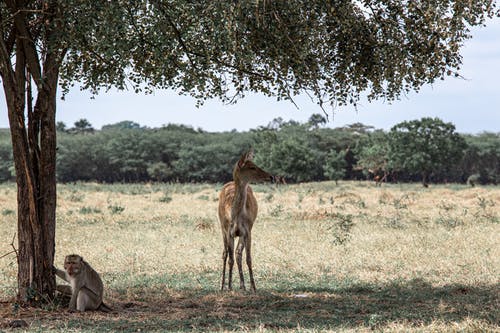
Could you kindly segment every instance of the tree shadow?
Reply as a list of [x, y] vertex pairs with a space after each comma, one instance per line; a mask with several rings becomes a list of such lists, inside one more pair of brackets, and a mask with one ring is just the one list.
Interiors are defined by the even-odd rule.
[[68, 329], [92, 330], [149, 331], [211, 331], [253, 329], [291, 329], [295, 328], [327, 330], [344, 329], [380, 328], [393, 324], [404, 324], [404, 327], [426, 326], [436, 322], [451, 324], [468, 320], [475, 320], [489, 327], [498, 327], [500, 320], [499, 305], [500, 284], [469, 286], [456, 284], [437, 287], [419, 279], [383, 285], [358, 284], [333, 290], [327, 288], [293, 289], [285, 291], [263, 290], [255, 294], [240, 292], [215, 292], [191, 289], [179, 291], [176, 295], [161, 295], [135, 302], [112, 301], [111, 305], [116, 311], [110, 314], [71, 314], [60, 322], [60, 317], [51, 323], [51, 327], [64, 327]]

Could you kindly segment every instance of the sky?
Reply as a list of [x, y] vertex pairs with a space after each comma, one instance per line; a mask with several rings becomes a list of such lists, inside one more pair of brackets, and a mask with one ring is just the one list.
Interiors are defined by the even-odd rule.
[[[329, 121], [327, 126], [335, 128], [358, 122], [386, 130], [403, 121], [418, 119], [425, 117], [438, 117], [443, 120], [454, 124], [458, 132], [476, 134], [485, 131], [500, 132], [500, 18], [487, 21], [487, 27], [477, 27], [472, 30], [473, 38], [467, 41], [462, 49], [463, 62], [461, 74], [465, 79], [449, 77], [432, 85], [426, 85], [417, 93], [411, 93], [390, 104], [382, 101], [369, 102], [365, 100], [360, 101], [357, 110], [350, 108], [329, 110]], [[297, 96], [294, 100], [298, 107], [287, 101], [278, 101], [274, 98], [256, 94], [249, 94], [235, 105], [225, 105], [216, 99], [207, 101], [203, 106], [197, 108], [195, 99], [188, 96], [180, 96], [169, 90], [157, 90], [153, 95], [136, 94], [132, 92], [111, 90], [92, 97], [91, 93], [74, 88], [63, 100], [58, 100], [56, 120], [63, 122], [69, 127], [82, 118], [87, 119], [96, 130], [105, 125], [127, 120], [152, 128], [172, 123], [186, 125], [212, 132], [237, 130], [244, 131], [266, 125], [274, 119], [280, 117], [286, 121], [291, 119], [305, 123], [313, 113], [323, 113], [320, 108], [306, 96]], [[8, 119], [3, 92], [0, 97], [0, 128], [8, 128]]]

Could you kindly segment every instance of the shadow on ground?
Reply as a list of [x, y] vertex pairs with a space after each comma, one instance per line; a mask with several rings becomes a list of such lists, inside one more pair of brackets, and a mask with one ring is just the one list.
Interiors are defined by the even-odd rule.
[[4, 316], [2, 327], [6, 326], [6, 321], [21, 318], [29, 322], [31, 327], [56, 330], [69, 329], [83, 331], [164, 331], [168, 330], [185, 331], [276, 329], [293, 329], [299, 327], [303, 329], [346, 329], [381, 328], [388, 325], [402, 324], [406, 327], [420, 327], [430, 325], [434, 322], [447, 323], [451, 324], [468, 320], [475, 320], [489, 327], [498, 327], [500, 319], [499, 307], [500, 299], [500, 284], [480, 286], [451, 285], [436, 287], [417, 279], [409, 281], [380, 286], [374, 285], [357, 285], [342, 289], [304, 289], [281, 292], [269, 290], [261, 290], [254, 294], [241, 292], [214, 292], [195, 290], [182, 290], [173, 295], [159, 295], [142, 302], [120, 302], [119, 298], [109, 304], [117, 310], [112, 314], [95, 313], [69, 313], [65, 310], [49, 311], [45, 315], [29, 316], [29, 312], [21, 311], [8, 317]]

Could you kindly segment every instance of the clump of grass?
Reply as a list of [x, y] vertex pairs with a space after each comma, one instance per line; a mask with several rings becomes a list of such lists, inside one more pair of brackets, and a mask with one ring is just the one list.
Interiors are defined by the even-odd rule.
[[441, 201], [438, 205], [439, 208], [444, 211], [448, 212], [452, 210], [456, 209], [456, 205], [452, 202], [441, 200]]
[[161, 198], [160, 196], [159, 202], [165, 203], [169, 203], [173, 200], [171, 196], [169, 194], [165, 193]]
[[454, 216], [453, 216], [445, 214], [440, 216], [436, 219], [436, 223], [443, 226], [447, 228], [456, 228], [456, 227], [464, 225], [464, 221]]
[[2, 213], [1, 211], [2, 216], [6, 216], [13, 215], [15, 214], [15, 210], [9, 209], [2, 209]]
[[82, 202], [84, 200], [85, 196], [83, 193], [75, 191], [71, 191], [73, 192], [68, 196], [67, 200], [69, 200], [71, 202]]
[[278, 204], [272, 208], [269, 212], [269, 214], [273, 217], [280, 217], [284, 210], [283, 206], [280, 204]]
[[125, 209], [126, 208], [119, 205], [111, 204], [109, 204], [108, 207], [107, 207], [111, 214], [121, 214]]
[[344, 201], [345, 204], [349, 204], [360, 209], [365, 209], [366, 207], [366, 203], [360, 198], [349, 198]]
[[386, 205], [390, 204], [393, 200], [394, 199], [392, 195], [387, 192], [382, 192], [379, 197], [378, 202], [378, 203], [382, 205]]
[[407, 227], [404, 222], [404, 220], [399, 213], [394, 216], [388, 217], [385, 224], [388, 227], [394, 229], [404, 229]]
[[491, 199], [488, 199], [484, 197], [480, 196], [478, 196], [477, 199], [478, 200], [477, 203], [479, 207], [483, 210], [485, 210], [489, 207], [493, 207], [495, 206], [495, 202]]
[[202, 191], [206, 189], [208, 189], [212, 187], [212, 185], [206, 184], [196, 184], [191, 183], [187, 184], [180, 184], [179, 192], [182, 194], [194, 194]]
[[353, 216], [349, 214], [335, 213], [331, 214], [328, 214], [329, 217], [327, 229], [331, 231], [333, 239], [333, 244], [338, 245], [343, 245], [347, 243], [351, 239], [352, 235], [352, 229], [354, 225]]
[[[332, 196], [330, 196], [327, 198], [324, 197], [323, 194], [320, 194], [318, 199], [318, 203], [319, 205], [323, 205], [327, 204], [334, 205], [335, 203], [335, 198]], [[364, 203], [362, 203], [363, 207], [364, 209]], [[357, 206], [358, 203], [354, 204]]]
[[352, 192], [344, 191], [346, 190], [341, 190], [337, 196], [335, 197], [338, 198], [351, 198], [353, 197], [358, 198], [360, 197], [356, 194]]
[[394, 198], [392, 202], [392, 204], [396, 210], [408, 209], [409, 201], [410, 198], [408, 194], [404, 194], [398, 198]]
[[298, 195], [298, 202], [299, 204], [302, 203], [303, 199], [304, 201], [305, 195], [305, 194], [301, 192], [299, 192]]
[[195, 229], [203, 231], [206, 230], [210, 231], [214, 229], [214, 224], [215, 224], [213, 220], [209, 218], [200, 218], [196, 223]]
[[84, 206], [80, 208], [78, 212], [81, 214], [85, 215], [86, 214], [99, 214], [103, 212], [98, 208], [96, 207], [92, 207]]
[[499, 223], [500, 219], [498, 215], [495, 211], [495, 207], [496, 205], [493, 199], [486, 198], [482, 196], [478, 196], [476, 204], [478, 208], [476, 210], [474, 217], [483, 221], [493, 223]]

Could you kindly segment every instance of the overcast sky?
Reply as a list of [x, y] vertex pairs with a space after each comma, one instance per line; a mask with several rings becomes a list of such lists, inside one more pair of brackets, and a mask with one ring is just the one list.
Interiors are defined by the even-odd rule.
[[[391, 105], [379, 101], [370, 103], [362, 100], [357, 111], [352, 109], [338, 109], [330, 118], [329, 127], [338, 127], [359, 122], [388, 130], [394, 125], [405, 120], [419, 119], [423, 117], [438, 117], [447, 122], [452, 122], [460, 133], [478, 133], [484, 131], [500, 132], [500, 18], [488, 22], [487, 27], [473, 29], [473, 39], [467, 41], [462, 51], [463, 59], [462, 74], [466, 79], [458, 79], [450, 77], [431, 86], [424, 86], [419, 93], [412, 93]], [[85, 117], [97, 130], [104, 125], [126, 120], [130, 120], [149, 127], [159, 127], [169, 123], [184, 124], [210, 131], [228, 131], [234, 129], [241, 131], [268, 124], [273, 118], [281, 117], [286, 120], [292, 119], [302, 122], [307, 121], [311, 114], [322, 112], [320, 108], [306, 97], [300, 96], [295, 99], [298, 109], [292, 104], [286, 101], [278, 102], [274, 99], [260, 95], [249, 95], [235, 105], [224, 105], [218, 100], [207, 101], [203, 107], [195, 108], [196, 101], [190, 97], [177, 95], [171, 91], [157, 91], [152, 95], [138, 95], [131, 92], [112, 91], [98, 95], [93, 100], [88, 92], [82, 92], [75, 88], [67, 95], [65, 101], [58, 100], [57, 121], [65, 122], [68, 127], [72, 127], [75, 121]], [[8, 127], [8, 119], [3, 92], [0, 97], [0, 128]]]

